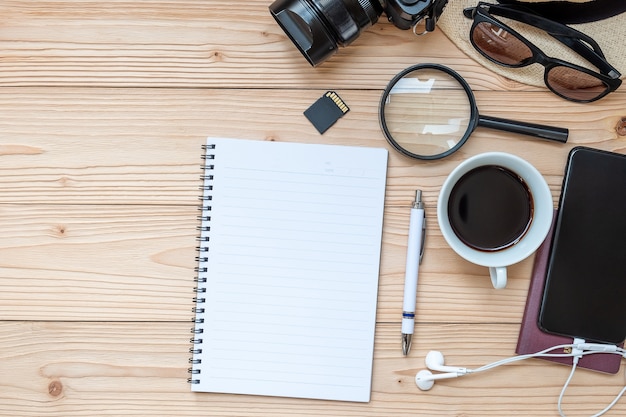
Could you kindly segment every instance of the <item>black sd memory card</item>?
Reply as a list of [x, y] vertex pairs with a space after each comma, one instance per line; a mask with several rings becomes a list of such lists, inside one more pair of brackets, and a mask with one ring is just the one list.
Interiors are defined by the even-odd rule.
[[328, 91], [304, 112], [304, 114], [317, 130], [322, 134], [336, 122], [340, 118], [349, 111], [348, 107], [340, 97], [333, 91]]

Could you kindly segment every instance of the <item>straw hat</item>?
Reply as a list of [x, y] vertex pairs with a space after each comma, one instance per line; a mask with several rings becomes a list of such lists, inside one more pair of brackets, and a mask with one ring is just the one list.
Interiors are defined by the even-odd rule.
[[[517, 3], [543, 16], [568, 25], [588, 35], [600, 45], [608, 62], [620, 71], [623, 79], [626, 71], [626, 0], [558, 0], [554, 1], [536, 0], [484, 0], [489, 3]], [[538, 86], [545, 86], [543, 79], [543, 69], [535, 65], [519, 68], [508, 68], [492, 63], [477, 52], [469, 41], [469, 33], [473, 21], [463, 16], [463, 9], [476, 6], [479, 0], [450, 0], [436, 25], [462, 50], [469, 56], [486, 67], [503, 76], [523, 83]], [[550, 56], [566, 60], [592, 69], [596, 69], [573, 51], [541, 30], [520, 23], [494, 16], [519, 32]]]

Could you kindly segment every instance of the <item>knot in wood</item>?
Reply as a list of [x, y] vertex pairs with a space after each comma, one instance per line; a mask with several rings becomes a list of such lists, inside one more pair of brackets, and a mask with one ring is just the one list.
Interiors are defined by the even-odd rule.
[[626, 136], [626, 117], [621, 117], [618, 122], [616, 126], [616, 132], [621, 136]]
[[48, 392], [51, 396], [56, 397], [60, 396], [62, 393], [63, 387], [62, 383], [58, 380], [53, 380], [48, 386]]

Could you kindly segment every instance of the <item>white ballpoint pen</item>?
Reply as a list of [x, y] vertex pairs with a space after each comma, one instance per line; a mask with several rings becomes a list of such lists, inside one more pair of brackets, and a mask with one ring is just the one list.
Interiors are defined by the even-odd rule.
[[404, 294], [402, 320], [402, 351], [405, 356], [409, 353], [414, 329], [414, 324], [419, 266], [422, 260], [424, 247], [425, 229], [425, 213], [421, 190], [416, 190], [416, 196], [411, 208], [409, 227], [405, 275]]

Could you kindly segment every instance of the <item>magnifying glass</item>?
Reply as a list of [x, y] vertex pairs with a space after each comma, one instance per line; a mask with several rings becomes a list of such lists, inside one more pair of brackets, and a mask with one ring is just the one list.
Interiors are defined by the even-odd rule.
[[425, 160], [431, 160], [443, 158], [458, 150], [467, 140], [473, 131], [479, 126], [528, 135], [539, 138], [565, 143], [568, 137], [568, 129], [485, 116], [479, 114], [473, 93], [467, 82], [457, 73], [450, 68], [437, 64], [418, 64], [404, 70], [393, 78], [383, 93], [380, 105], [380, 124], [386, 138], [395, 149], [410, 157]]

